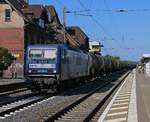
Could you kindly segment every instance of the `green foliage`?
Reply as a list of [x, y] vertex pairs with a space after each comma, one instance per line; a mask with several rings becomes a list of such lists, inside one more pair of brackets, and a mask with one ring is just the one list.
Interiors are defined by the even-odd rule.
[[108, 55], [106, 55], [105, 58], [115, 60], [120, 60], [120, 57]]
[[8, 67], [9, 66], [10, 66], [14, 59], [14, 58], [8, 50], [4, 48], [0, 48], [0, 69], [1, 73], [2, 71], [7, 69]]

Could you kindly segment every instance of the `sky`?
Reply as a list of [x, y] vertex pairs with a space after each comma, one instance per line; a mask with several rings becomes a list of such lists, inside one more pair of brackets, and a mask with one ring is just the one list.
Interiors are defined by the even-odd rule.
[[[80, 26], [80, 27], [88, 36], [92, 41], [100, 41], [104, 46], [102, 49], [102, 53], [103, 55], [108, 54], [116, 56], [120, 56], [122, 60], [140, 60], [143, 54], [148, 53], [150, 53], [150, 1], [148, 0], [29, 0], [30, 4], [36, 4], [51, 5], [55, 6], [55, 8], [58, 14], [61, 21], [62, 22], [63, 11], [62, 13], [64, 6], [69, 11], [82, 11], [89, 10], [91, 11], [83, 12], [78, 12], [76, 16], [74, 13], [66, 15], [66, 22], [67, 26]], [[119, 12], [116, 10], [127, 10], [124, 12]], [[84, 15], [88, 15], [89, 16], [82, 16]]]

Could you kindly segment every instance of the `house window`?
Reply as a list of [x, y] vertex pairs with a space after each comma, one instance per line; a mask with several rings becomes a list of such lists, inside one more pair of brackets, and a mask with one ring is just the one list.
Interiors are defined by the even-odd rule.
[[5, 21], [8, 21], [6, 22], [11, 21], [11, 10], [9, 9], [5, 9]]
[[44, 27], [44, 20], [40, 19], [39, 20], [39, 24], [43, 29]]

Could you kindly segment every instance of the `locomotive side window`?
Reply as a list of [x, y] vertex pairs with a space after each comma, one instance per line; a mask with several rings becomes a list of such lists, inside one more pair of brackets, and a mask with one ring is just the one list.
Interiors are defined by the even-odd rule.
[[31, 49], [29, 52], [29, 57], [32, 58], [42, 58], [42, 50], [38, 49]]
[[61, 58], [63, 61], [65, 58], [65, 50], [62, 49]]
[[62, 51], [62, 55], [61, 56], [62, 62], [66, 64], [67, 62], [67, 52], [64, 48]]

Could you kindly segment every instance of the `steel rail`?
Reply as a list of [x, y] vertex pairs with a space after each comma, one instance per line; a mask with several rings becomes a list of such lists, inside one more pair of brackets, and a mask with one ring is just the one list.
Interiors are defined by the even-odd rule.
[[[106, 82], [106, 83], [92, 91], [88, 94], [84, 96], [76, 101], [69, 105], [65, 108], [54, 114], [48, 118], [45, 122], [52, 122], [58, 120], [59, 117], [59, 120], [62, 116], [63, 118], [63, 115], [69, 111], [72, 111], [72, 109], [79, 105], [91, 96], [96, 92], [105, 87], [107, 87], [107, 85], [111, 82]], [[118, 80], [118, 82], [112, 89], [104, 98], [104, 99], [100, 101], [100, 103], [96, 106], [94, 110], [87, 115], [89, 116], [87, 116], [82, 120], [86, 122], [87, 121], [91, 119], [91, 118], [95, 113], [98, 109], [99, 108], [100, 108], [109, 97], [118, 86], [122, 83], [124, 79], [128, 76], [129, 72], [127, 72], [119, 82]]]

